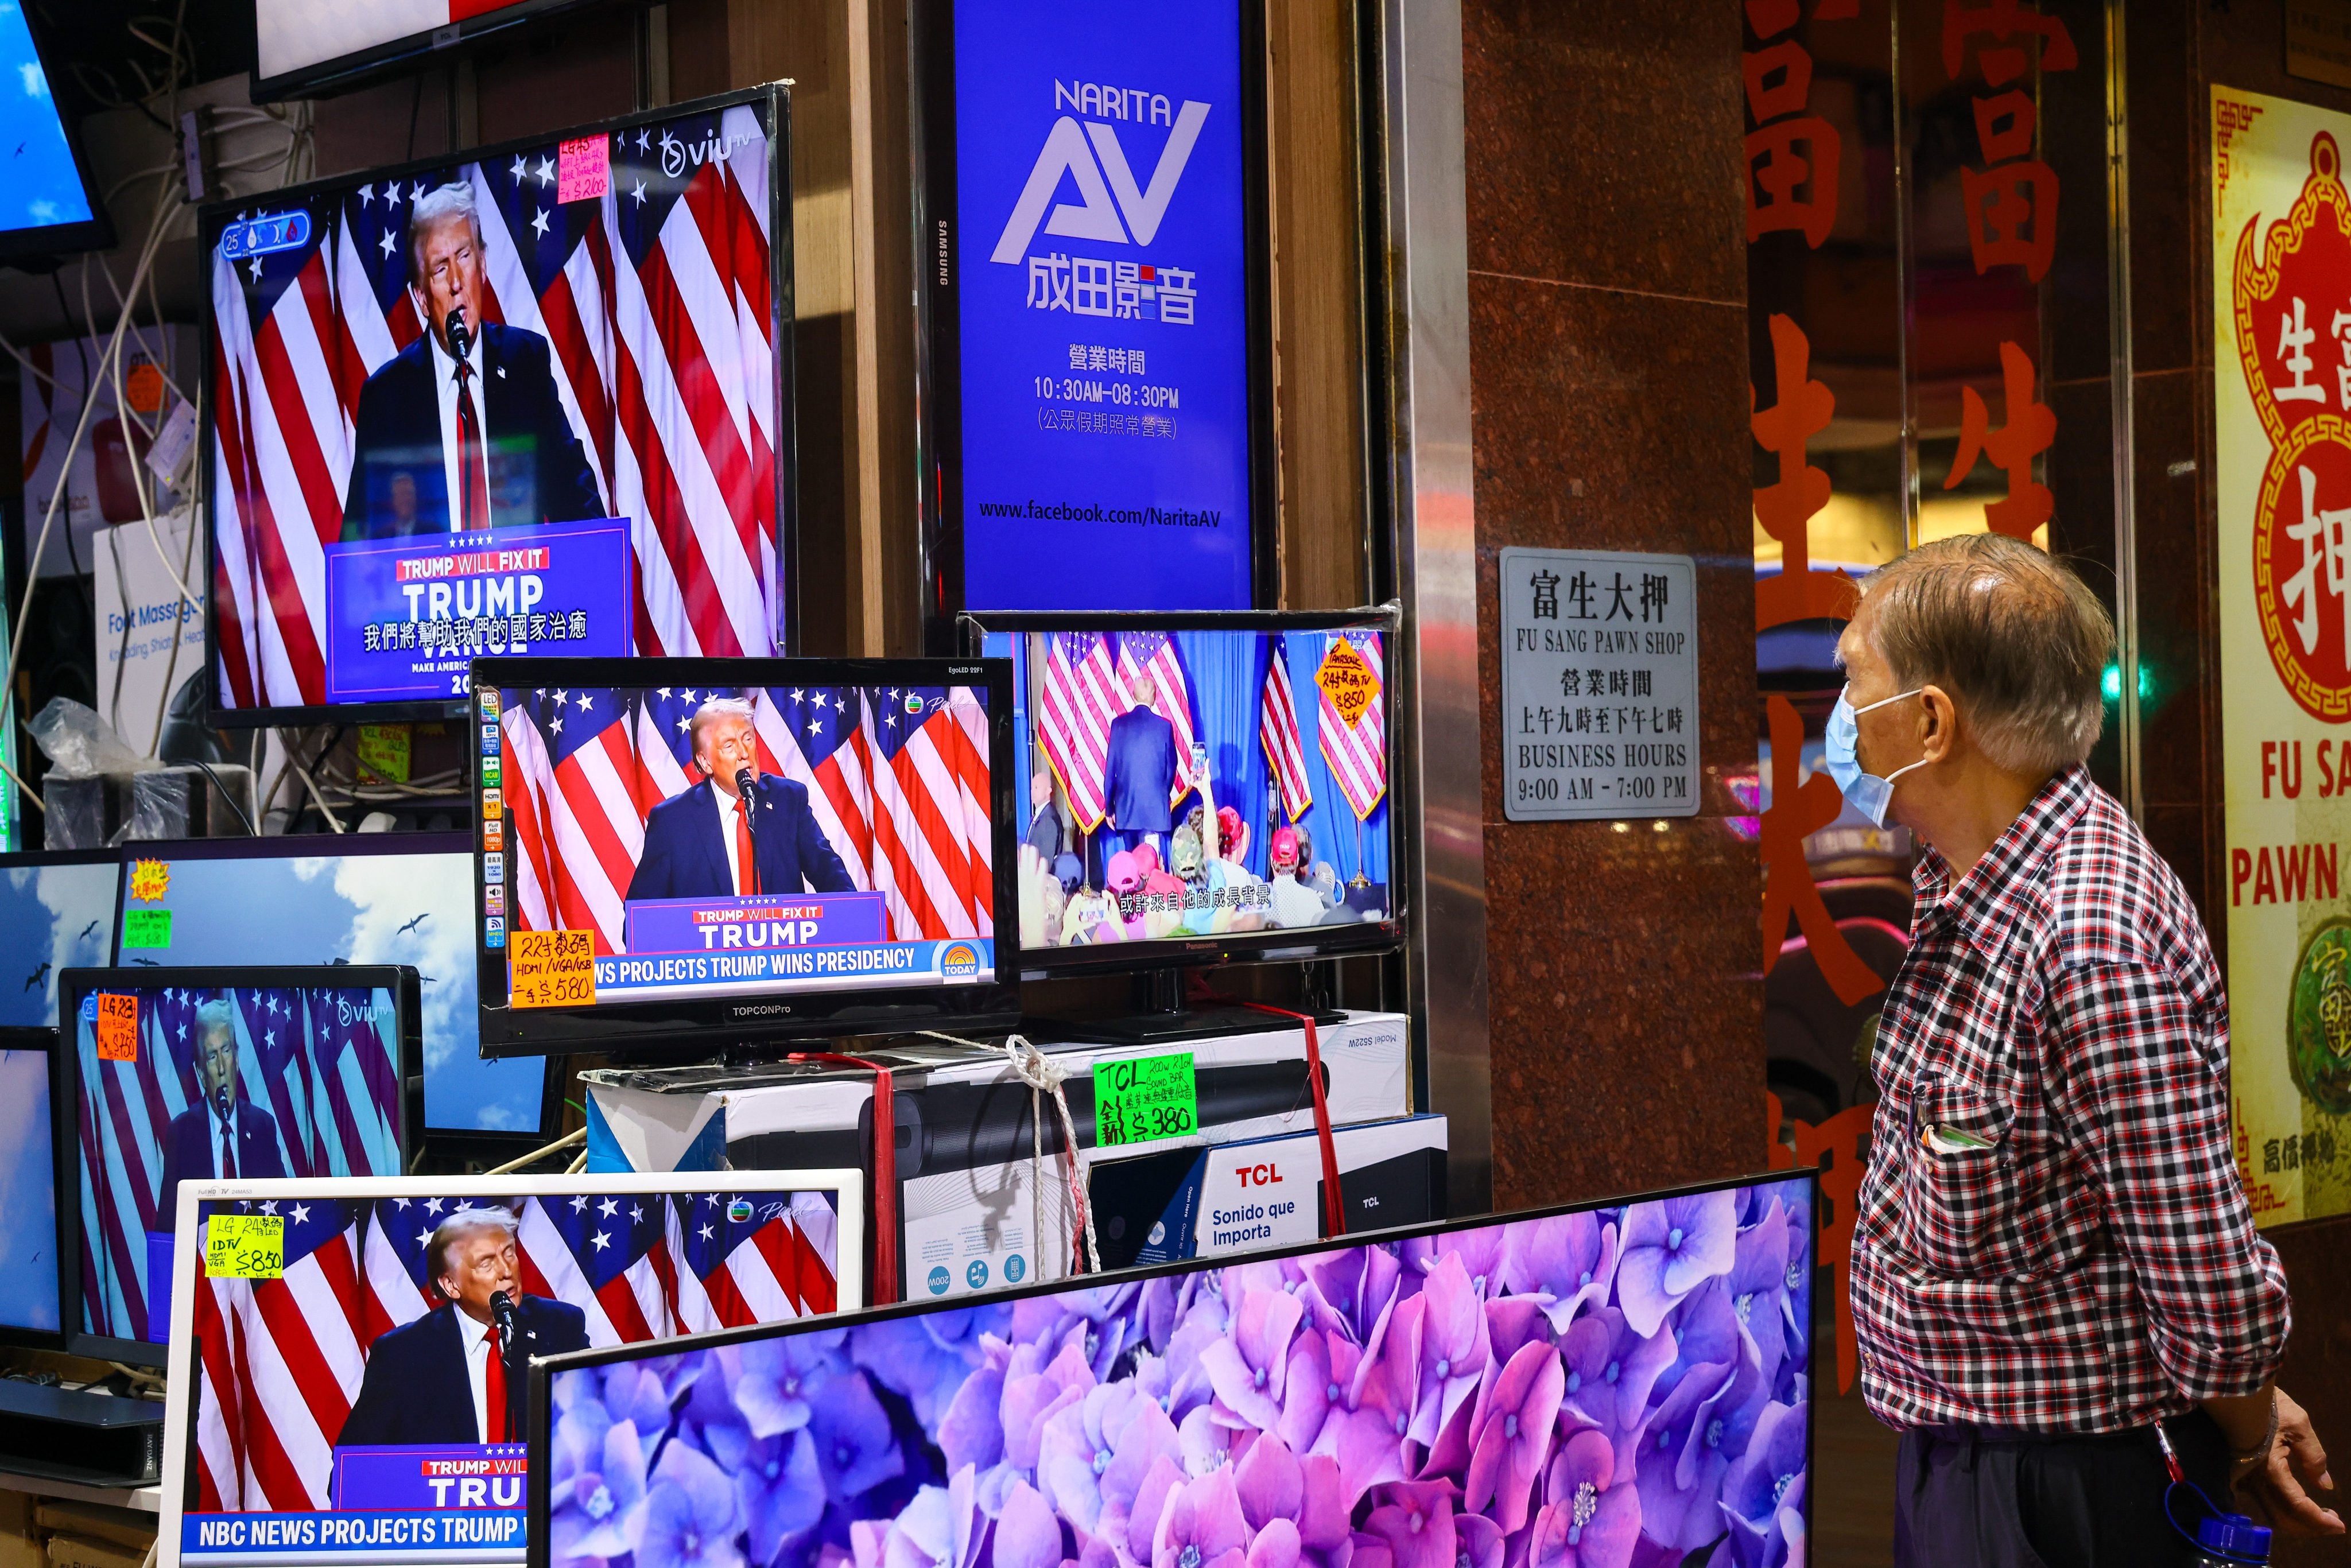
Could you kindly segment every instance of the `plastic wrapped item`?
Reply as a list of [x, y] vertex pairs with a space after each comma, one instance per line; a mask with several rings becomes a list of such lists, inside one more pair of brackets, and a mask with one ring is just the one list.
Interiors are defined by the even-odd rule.
[[130, 819], [120, 836], [125, 841], [162, 840], [246, 835], [250, 831], [242, 807], [251, 795], [249, 770], [237, 764], [218, 764], [207, 770], [194, 766], [154, 768], [137, 773], [132, 779]]
[[101, 775], [124, 778], [153, 764], [132, 750], [103, 718], [89, 706], [66, 697], [52, 698], [29, 722], [28, 727], [50, 763], [50, 776], [67, 779], [85, 779]]
[[127, 810], [130, 780], [102, 774], [80, 778], [64, 777], [54, 771], [43, 779], [44, 845], [50, 850], [101, 849], [110, 843]]

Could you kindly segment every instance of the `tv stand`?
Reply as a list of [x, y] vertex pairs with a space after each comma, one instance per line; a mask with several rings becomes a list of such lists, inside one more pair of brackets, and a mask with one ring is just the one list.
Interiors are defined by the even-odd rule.
[[[1088, 1021], [1072, 1027], [1091, 1036], [1116, 1043], [1175, 1043], [1189, 1039], [1259, 1031], [1287, 1027], [1289, 1019], [1240, 1004], [1216, 1000], [1196, 1008], [1186, 996], [1186, 981], [1192, 971], [1169, 967], [1142, 970], [1134, 977], [1136, 1011], [1123, 1017]], [[1307, 1003], [1287, 1010], [1312, 1017], [1319, 1027], [1335, 1027], [1344, 1022], [1344, 1012]]]

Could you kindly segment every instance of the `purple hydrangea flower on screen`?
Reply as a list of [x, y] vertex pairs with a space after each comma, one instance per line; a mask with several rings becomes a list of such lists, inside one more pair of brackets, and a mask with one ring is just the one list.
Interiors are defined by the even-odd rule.
[[1349, 1248], [1321, 1259], [1308, 1268], [1304, 1291], [1314, 1322], [1327, 1332], [1343, 1334], [1360, 1344], [1368, 1343], [1374, 1330], [1400, 1294], [1402, 1263], [1384, 1247]]
[[1813, 1237], [1811, 1204], [1800, 1189], [1787, 1210], [1788, 1261], [1783, 1276], [1785, 1290], [1781, 1301], [1787, 1347], [1782, 1376], [1791, 1369], [1801, 1372], [1808, 1368], [1813, 1273]]
[[1619, 1249], [1617, 1228], [1589, 1211], [1511, 1225], [1511, 1247], [1503, 1265], [1514, 1291], [1541, 1296], [1554, 1332], [1562, 1332], [1581, 1310], [1607, 1301], [1617, 1269]]
[[651, 1440], [667, 1430], [672, 1418], [674, 1396], [692, 1392], [692, 1377], [665, 1378], [666, 1364], [678, 1358], [664, 1358], [661, 1361], [615, 1363], [607, 1367], [602, 1389], [603, 1402], [613, 1421], [630, 1421]]
[[887, 1415], [864, 1376], [844, 1376], [833, 1380], [816, 1406], [808, 1427], [829, 1495], [843, 1503], [903, 1473], [905, 1467]]
[[1012, 1487], [995, 1528], [992, 1548], [992, 1568], [1057, 1568], [1063, 1559], [1063, 1535], [1061, 1521], [1041, 1495], [1024, 1481]]
[[1292, 1337], [1289, 1350], [1280, 1418], [1274, 1428], [1294, 1452], [1310, 1450], [1321, 1433], [1332, 1405], [1341, 1402], [1345, 1392], [1334, 1375], [1328, 1338], [1322, 1330], [1304, 1325]]
[[1617, 1276], [1617, 1303], [1636, 1330], [1645, 1335], [1655, 1333], [1669, 1311], [1706, 1280], [1727, 1274], [1734, 1261], [1737, 1194], [1724, 1190], [1692, 1197], [1666, 1198], [1628, 1207]]
[[1485, 1305], [1490, 1360], [1497, 1370], [1527, 1343], [1549, 1340], [1553, 1334], [1540, 1295], [1520, 1294], [1491, 1299]]
[[1080, 1343], [1066, 1343], [1046, 1365], [1037, 1365], [1040, 1347], [1023, 1344], [1014, 1350], [1005, 1375], [1000, 1406], [1005, 1460], [1019, 1470], [1032, 1473], [1037, 1469], [1045, 1427], [1062, 1408], [1078, 1404], [1096, 1384]]
[[1295, 1525], [1301, 1548], [1327, 1552], [1347, 1540], [1350, 1531], [1349, 1511], [1342, 1502], [1342, 1486], [1337, 1462], [1327, 1456], [1297, 1456], [1280, 1437], [1270, 1433], [1259, 1436], [1235, 1467], [1235, 1485], [1250, 1529], [1259, 1531], [1281, 1522]]
[[1641, 1492], [1645, 1532], [1663, 1543], [1692, 1551], [1724, 1532], [1717, 1505], [1729, 1465], [1744, 1451], [1766, 1400], [1755, 1363], [1744, 1357], [1731, 1365], [1703, 1364], [1686, 1376], [1656, 1413], [1636, 1451], [1636, 1482]]
[[1159, 1458], [1180, 1461], [1183, 1450], [1176, 1427], [1155, 1401], [1127, 1380], [1092, 1388], [1078, 1404], [1062, 1407], [1047, 1422], [1040, 1450], [1039, 1490], [1048, 1503], [1081, 1531], [1117, 1531], [1130, 1511], [1145, 1476]]
[[827, 1493], [812, 1439], [806, 1428], [755, 1440], [731, 1458], [713, 1450], [713, 1459], [733, 1473], [748, 1555], [755, 1563], [773, 1563], [786, 1541], [816, 1526], [825, 1511]]
[[634, 1550], [643, 1527], [646, 1488], [645, 1447], [632, 1422], [611, 1422], [601, 1400], [582, 1396], [559, 1415], [552, 1435], [549, 1500], [552, 1560], [560, 1563], [622, 1556]]
[[1206, 1345], [1200, 1353], [1217, 1398], [1237, 1416], [1259, 1431], [1277, 1428], [1280, 1417], [1292, 1335], [1304, 1312], [1296, 1296], [1281, 1291], [1252, 1288], [1240, 1294], [1230, 1333]]
[[1659, 1374], [1649, 1396], [1652, 1406], [1669, 1396], [1685, 1376], [1704, 1366], [1731, 1364], [1749, 1352], [1724, 1280], [1708, 1280], [1681, 1303], [1668, 1318], [1657, 1337], [1674, 1347], [1675, 1356]]
[[1499, 1293], [1504, 1278], [1508, 1239], [1506, 1226], [1491, 1226], [1439, 1236], [1410, 1239], [1399, 1245], [1399, 1253], [1410, 1279], [1411, 1275], [1428, 1276], [1442, 1259], [1451, 1257], [1458, 1260], [1479, 1297]]
[[1155, 1539], [1152, 1561], [1155, 1568], [1245, 1568], [1249, 1535], [1230, 1469], [1220, 1469], [1190, 1481], [1170, 1498]]
[[1180, 1463], [1163, 1457], [1155, 1459], [1137, 1491], [1123, 1536], [1109, 1535], [1122, 1564], [1153, 1563], [1160, 1530], [1172, 1500], [1185, 1489], [1187, 1479]]
[[974, 1473], [967, 1469], [956, 1471], [947, 1487], [923, 1486], [887, 1525], [874, 1552], [870, 1535], [860, 1546], [861, 1568], [973, 1568], [987, 1523], [974, 1503]]
[[1365, 1525], [1365, 1531], [1386, 1542], [1395, 1568], [1456, 1568], [1455, 1487], [1448, 1481], [1392, 1483], [1384, 1489], [1385, 1503], [1370, 1511]]
[[724, 1377], [711, 1381], [715, 1388], [723, 1385], [753, 1436], [763, 1437], [804, 1427], [829, 1381], [852, 1372], [843, 1350], [846, 1336], [841, 1330], [748, 1342], [715, 1351]]
[[1499, 1526], [1482, 1514], [1462, 1513], [1455, 1518], [1456, 1545], [1455, 1568], [1504, 1568], [1506, 1539]]
[[1734, 1563], [1740, 1568], [1776, 1568], [1792, 1562], [1801, 1562], [1802, 1532], [1791, 1543], [1782, 1519], [1800, 1519], [1805, 1485], [1806, 1406], [1773, 1404], [1764, 1406], [1745, 1451], [1725, 1477], [1720, 1505], [1729, 1528]]
[[683, 1442], [673, 1442], [664, 1448], [646, 1495], [642, 1531], [634, 1560], [641, 1568], [744, 1568], [736, 1492], [730, 1479], [709, 1458]]
[[1547, 1459], [1564, 1387], [1564, 1372], [1557, 1347], [1545, 1343], [1530, 1343], [1516, 1353], [1484, 1394], [1472, 1423], [1471, 1451], [1465, 1490], [1465, 1508], [1488, 1512], [1508, 1534], [1524, 1526], [1530, 1514], [1530, 1493]]
[[1602, 1307], [1576, 1320], [1560, 1343], [1565, 1368], [1564, 1400], [1567, 1407], [1607, 1437], [1614, 1449], [1616, 1469], [1629, 1479], [1634, 1466], [1634, 1448], [1645, 1425], [1651, 1392], [1661, 1372], [1674, 1362], [1677, 1346], [1667, 1333], [1646, 1338], [1634, 1333], [1620, 1311]]
[[1725, 1285], [1736, 1320], [1756, 1351], [1766, 1388], [1776, 1387], [1780, 1364], [1785, 1356], [1787, 1341], [1782, 1302], [1787, 1288], [1789, 1226], [1776, 1197], [1769, 1202], [1761, 1222], [1737, 1235], [1733, 1265]]
[[1587, 1430], [1570, 1437], [1551, 1467], [1547, 1489], [1551, 1499], [1535, 1517], [1527, 1559], [1528, 1568], [1627, 1568], [1642, 1529], [1640, 1494], [1628, 1481], [1618, 1479], [1613, 1447], [1600, 1433]]
[[1008, 1349], [1001, 1341], [991, 1341], [985, 1351], [982, 1364], [969, 1372], [934, 1431], [949, 1475], [968, 1464], [984, 1472], [996, 1465], [1003, 1455], [1002, 1398]]
[[[1481, 1290], [1460, 1254], [1449, 1253], [1426, 1265], [1420, 1323], [1417, 1388], [1408, 1435], [1425, 1447], [1435, 1445], [1440, 1430], [1468, 1406], [1486, 1371], [1490, 1348]], [[1492, 1239], [1497, 1253], [1499, 1247], [1499, 1230], [1491, 1228], [1473, 1234]], [[1492, 1268], [1491, 1257], [1481, 1260], [1481, 1267]]]
[[1246, 1558], [1248, 1568], [1296, 1568], [1303, 1554], [1301, 1539], [1297, 1526], [1291, 1520], [1278, 1518], [1252, 1532]]
[[1365, 1490], [1383, 1482], [1405, 1479], [1410, 1472], [1405, 1451], [1419, 1376], [1418, 1338], [1423, 1304], [1416, 1296], [1398, 1301], [1377, 1325], [1369, 1345], [1361, 1351], [1337, 1334], [1326, 1334], [1333, 1383], [1342, 1391], [1328, 1411], [1311, 1451], [1337, 1459], [1346, 1503], [1351, 1510]]
[[1166, 1350], [1167, 1385], [1162, 1406], [1178, 1421], [1194, 1408], [1214, 1397], [1212, 1376], [1204, 1354], [1207, 1347], [1221, 1340], [1227, 1333], [1228, 1316], [1221, 1301], [1201, 1295], [1169, 1338]]
[[970, 1370], [980, 1363], [982, 1334], [1000, 1333], [1009, 1319], [1009, 1309], [1000, 1305], [972, 1307], [862, 1326], [849, 1333], [850, 1358], [883, 1386], [905, 1397], [925, 1429], [934, 1429]]

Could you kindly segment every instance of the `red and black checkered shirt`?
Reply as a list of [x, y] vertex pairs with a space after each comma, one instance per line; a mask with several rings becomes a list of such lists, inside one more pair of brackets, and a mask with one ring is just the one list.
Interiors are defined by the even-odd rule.
[[2204, 929], [2178, 880], [2114, 800], [2074, 767], [2053, 778], [1955, 889], [1945, 861], [1928, 850], [1916, 866], [1913, 945], [1885, 1000], [1874, 1071], [1880, 1093], [1855, 1235], [1851, 1289], [1865, 1399], [1883, 1420], [1905, 1427], [1956, 1422], [2053, 1431], [2101, 1432], [2143, 1426], [2213, 1396], [2253, 1392], [2281, 1364], [2290, 1322], [2286, 1281], [2273, 1249], [2257, 1235], [2231, 1155], [2226, 998]]

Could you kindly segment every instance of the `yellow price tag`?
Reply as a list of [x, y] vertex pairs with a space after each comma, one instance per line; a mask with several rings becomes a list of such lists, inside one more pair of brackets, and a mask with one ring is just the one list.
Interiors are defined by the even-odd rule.
[[1334, 638], [1316, 675], [1316, 682], [1331, 701], [1339, 719], [1352, 730], [1379, 694], [1379, 681], [1360, 652], [1343, 637]]
[[510, 947], [510, 1004], [517, 1009], [589, 1005], [597, 1001], [592, 933], [582, 930], [514, 931]]
[[279, 1279], [284, 1273], [284, 1219], [277, 1215], [214, 1215], [207, 1221], [204, 1251], [205, 1270], [211, 1277], [263, 1280]]

